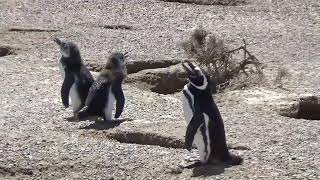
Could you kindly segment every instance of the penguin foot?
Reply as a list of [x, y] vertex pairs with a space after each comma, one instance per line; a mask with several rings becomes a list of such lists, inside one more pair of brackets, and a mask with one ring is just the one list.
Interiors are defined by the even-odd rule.
[[181, 167], [186, 169], [190, 169], [203, 166], [206, 164], [204, 164], [200, 161], [199, 160], [191, 164], [187, 165], [180, 165]]
[[71, 117], [67, 117], [66, 120], [69, 122], [77, 122], [80, 120], [76, 117], [72, 116]]
[[87, 113], [87, 108], [85, 107], [77, 113], [77, 115], [78, 119], [82, 119], [87, 117], [90, 116], [88, 112]]
[[229, 165], [233, 165], [231, 166], [237, 165], [241, 165], [243, 162], [243, 158], [241, 157], [230, 153], [230, 155], [227, 161], [225, 162]]
[[237, 165], [241, 165], [243, 161], [243, 158], [241, 157], [230, 153], [228, 156], [228, 157], [222, 159], [218, 158], [211, 158], [209, 161], [210, 164], [216, 165], [233, 166]]

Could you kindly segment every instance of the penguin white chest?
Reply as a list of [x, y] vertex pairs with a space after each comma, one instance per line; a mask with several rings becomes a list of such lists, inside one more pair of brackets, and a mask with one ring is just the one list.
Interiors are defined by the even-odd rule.
[[[208, 160], [210, 156], [211, 150], [210, 144], [209, 129], [208, 130], [209, 122], [209, 118], [207, 114], [203, 113], [205, 122], [198, 128], [194, 138], [194, 143], [196, 146], [198, 150], [200, 157], [200, 161], [205, 164]], [[185, 86], [184, 91], [184, 93], [182, 97], [183, 109], [185, 118], [187, 125], [189, 124], [191, 120], [194, 115], [193, 109], [194, 105], [194, 97], [190, 91], [189, 90], [187, 86]]]
[[115, 101], [115, 99], [114, 94], [113, 94], [111, 89], [113, 88], [111, 86], [107, 92], [107, 95], [108, 99], [105, 105], [104, 111], [105, 117], [105, 119], [109, 121], [112, 120], [112, 112]]
[[71, 104], [72, 108], [74, 113], [80, 110], [81, 106], [81, 100], [77, 90], [77, 86], [75, 82], [70, 89], [69, 94], [69, 104]]

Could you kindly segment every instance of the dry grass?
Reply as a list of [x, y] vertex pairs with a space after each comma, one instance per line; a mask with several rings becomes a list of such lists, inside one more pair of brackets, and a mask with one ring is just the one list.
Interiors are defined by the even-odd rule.
[[[250, 84], [255, 84], [261, 81], [263, 77], [262, 64], [258, 61], [256, 57], [251, 54], [246, 47], [247, 45], [244, 39], [244, 45], [236, 49], [231, 50], [224, 44], [223, 40], [219, 39], [214, 35], [205, 30], [201, 27], [197, 27], [192, 33], [190, 38], [181, 44], [185, 52], [190, 58], [195, 59], [199, 63], [201, 67], [205, 69], [212, 80], [215, 83], [219, 91], [230, 85], [234, 85], [236, 87], [246, 87]], [[244, 55], [242, 60], [238, 60], [232, 56], [242, 51]]]
[[204, 5], [216, 5], [231, 6], [235, 6], [247, 4], [247, 1], [245, 0], [160, 0], [162, 1], [171, 2], [175, 2], [191, 4]]

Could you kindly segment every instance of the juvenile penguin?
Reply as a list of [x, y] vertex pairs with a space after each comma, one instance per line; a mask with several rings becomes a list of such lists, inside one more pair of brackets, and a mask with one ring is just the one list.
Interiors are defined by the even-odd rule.
[[204, 74], [199, 67], [189, 62], [182, 64], [187, 73], [189, 83], [184, 86], [182, 100], [185, 119], [188, 125], [185, 136], [185, 142], [186, 148], [190, 151], [194, 142], [199, 152], [200, 157], [200, 161], [202, 164], [211, 163], [224, 163], [230, 165], [238, 165], [242, 163], [242, 158], [228, 152], [226, 141], [225, 132], [223, 121], [219, 111], [213, 99], [209, 83], [210, 83], [209, 77]]
[[116, 107], [115, 118], [119, 118], [123, 110], [125, 102], [125, 97], [122, 88], [122, 84], [127, 74], [127, 70], [125, 64], [125, 55], [121, 53], [112, 53], [109, 57], [105, 66], [100, 73], [97, 79], [90, 88], [88, 96], [85, 103], [85, 107], [79, 112], [78, 117], [81, 119], [90, 116], [98, 116], [102, 117], [106, 121], [112, 121], [112, 112], [115, 101], [116, 101]]
[[61, 96], [62, 102], [65, 108], [68, 108], [71, 103], [74, 115], [77, 115], [78, 111], [85, 105], [85, 101], [87, 97], [89, 89], [94, 81], [93, 77], [89, 71], [84, 65], [80, 55], [80, 52], [78, 48], [74, 43], [70, 42], [65, 42], [55, 37], [54, 41], [59, 45], [60, 51], [62, 55], [59, 62], [59, 66], [63, 79], [63, 83], [61, 89]]

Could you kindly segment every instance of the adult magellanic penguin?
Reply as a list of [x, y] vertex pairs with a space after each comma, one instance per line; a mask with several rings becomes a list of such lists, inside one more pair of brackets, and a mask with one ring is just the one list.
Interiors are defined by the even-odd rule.
[[60, 70], [64, 79], [61, 89], [61, 96], [62, 102], [65, 108], [68, 108], [71, 103], [74, 115], [77, 115], [78, 111], [85, 105], [85, 101], [87, 97], [89, 89], [93, 83], [94, 80], [88, 69], [84, 66], [78, 47], [74, 43], [70, 42], [66, 42], [56, 38], [53, 40], [59, 45], [62, 56], [60, 59], [59, 64]]
[[185, 118], [188, 125], [187, 128], [185, 138], [186, 149], [191, 150], [193, 142], [194, 142], [199, 152], [201, 163], [224, 163], [230, 165], [237, 165], [242, 163], [242, 158], [230, 153], [227, 148], [225, 132], [223, 121], [219, 111], [213, 99], [209, 83], [210, 83], [209, 77], [204, 74], [199, 67], [189, 62], [182, 64], [187, 73], [189, 83], [184, 86], [182, 99]]
[[78, 117], [81, 119], [90, 116], [98, 116], [102, 117], [106, 121], [112, 121], [112, 112], [115, 100], [116, 102], [116, 107], [115, 118], [119, 118], [123, 110], [125, 102], [125, 97], [122, 88], [122, 83], [125, 78], [127, 74], [127, 70], [125, 64], [125, 55], [121, 53], [112, 53], [109, 57], [105, 66], [100, 73], [97, 79], [93, 84], [89, 91], [89, 93], [85, 103], [85, 107], [79, 112]]

